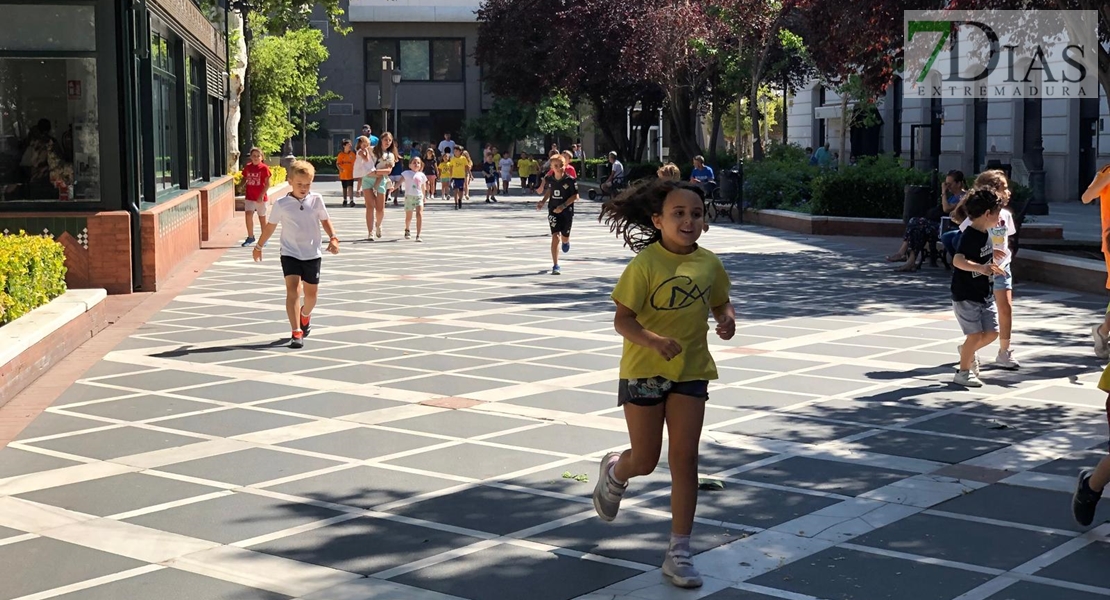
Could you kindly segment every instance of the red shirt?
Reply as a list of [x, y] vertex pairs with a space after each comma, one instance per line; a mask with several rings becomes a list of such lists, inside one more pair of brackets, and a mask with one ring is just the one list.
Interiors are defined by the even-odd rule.
[[[564, 168], [565, 174], [576, 179], [577, 179], [576, 169], [571, 165], [568, 165]], [[554, 174], [553, 168], [547, 172], [546, 176], [553, 176]]]
[[251, 201], [259, 201], [263, 202], [267, 201], [266, 191], [267, 191], [265, 183], [271, 177], [271, 173], [268, 167], [264, 162], [257, 165], [253, 163], [249, 163], [242, 169], [243, 179], [245, 182], [245, 199]]

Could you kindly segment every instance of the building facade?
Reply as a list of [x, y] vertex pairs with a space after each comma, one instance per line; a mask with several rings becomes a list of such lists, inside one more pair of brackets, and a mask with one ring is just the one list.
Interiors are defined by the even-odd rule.
[[191, 0], [9, 0], [3, 7], [7, 24], [0, 36], [0, 199], [0, 230], [52, 235], [65, 246], [70, 287], [103, 287], [114, 293], [155, 290], [175, 266], [197, 248], [214, 220], [229, 218], [234, 209], [234, 184], [227, 176], [224, 138], [227, 50], [224, 33]]
[[[866, 131], [849, 131], [843, 151], [839, 147], [841, 130], [844, 123], [840, 96], [815, 81], [794, 92], [788, 100], [788, 141], [803, 147], [817, 147], [828, 143], [832, 152], [842, 151], [851, 156], [893, 152], [922, 169], [930, 169], [935, 163], [942, 172], [956, 168], [968, 174], [978, 173], [994, 162], [1014, 166], [1014, 178], [1023, 182], [1040, 154], [1045, 174], [1045, 197], [1048, 202], [1077, 201], [1102, 164], [1110, 163], [1110, 109], [1101, 88], [1099, 98], [986, 99], [972, 98], [904, 98], [901, 78], [896, 78], [878, 105], [882, 123]], [[850, 115], [855, 105], [849, 104]]]
[[[370, 124], [376, 134], [389, 129], [406, 148], [412, 142], [438, 144], [446, 132], [459, 141], [464, 119], [480, 116], [492, 103], [492, 98], [483, 90], [480, 66], [474, 60], [477, 32], [476, 12], [480, 4], [479, 0], [351, 0], [345, 10], [352, 32], [345, 36], [336, 34], [325, 21], [313, 22], [324, 31], [329, 58], [321, 67], [321, 76], [326, 77], [325, 88], [340, 95], [342, 99], [330, 103], [319, 117], [324, 134], [309, 142], [311, 154], [336, 154], [342, 139], [354, 139], [363, 124]], [[395, 98], [381, 98], [382, 57], [391, 57], [403, 77], [395, 89]], [[396, 111], [382, 108], [395, 104]]]

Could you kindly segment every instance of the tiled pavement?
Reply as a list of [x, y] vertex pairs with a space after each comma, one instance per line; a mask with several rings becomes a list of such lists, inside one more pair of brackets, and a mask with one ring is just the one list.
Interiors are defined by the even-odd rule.
[[[635, 483], [616, 523], [599, 522], [588, 500], [599, 455], [628, 442], [614, 392], [620, 340], [612, 331], [609, 292], [630, 254], [590, 217], [597, 207], [582, 206], [562, 277], [549, 276], [545, 217], [517, 198], [496, 206], [430, 207], [425, 244], [399, 241], [400, 211], [389, 209], [386, 241], [343, 244], [343, 254], [325, 259], [322, 299], [306, 349], [289, 351], [277, 256], [252, 265], [248, 250], [231, 249], [180, 296], [79, 380], [0, 454], [0, 598], [243, 600], [298, 597], [314, 600], [647, 598], [782, 599], [1091, 600], [1110, 596], [1110, 507], [1103, 506], [1095, 528], [1077, 528], [1069, 517], [1070, 490], [1077, 467], [1095, 462], [1107, 434], [1085, 332], [1104, 299], [1019, 285], [1017, 346], [1027, 365], [1019, 375], [985, 371], [988, 387], [971, 393], [948, 386], [959, 332], [949, 316], [943, 275], [896, 277], [849, 246], [768, 230], [715, 227], [702, 239], [730, 268], [741, 325], [733, 341], [712, 346], [723, 376], [711, 389], [701, 469], [726, 487], [701, 493], [694, 543], [707, 586], [695, 593], [664, 585], [658, 570], [668, 531], [667, 470]], [[354, 241], [362, 229], [362, 210], [331, 209], [342, 238]]]

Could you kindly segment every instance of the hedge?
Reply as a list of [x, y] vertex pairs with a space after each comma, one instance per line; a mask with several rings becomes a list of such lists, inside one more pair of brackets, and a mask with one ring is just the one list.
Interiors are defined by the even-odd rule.
[[826, 216], [897, 219], [902, 217], [906, 185], [929, 185], [931, 177], [929, 173], [905, 167], [898, 158], [888, 155], [861, 158], [857, 165], [844, 167], [837, 170], [826, 170], [813, 181], [812, 214]]
[[65, 277], [66, 273], [64, 247], [49, 237], [41, 236], [28, 236], [22, 231], [17, 235], [0, 235], [0, 324], [6, 324], [61, 295], [66, 291]]
[[338, 174], [338, 168], [336, 164], [336, 156], [309, 156], [305, 159], [315, 167], [318, 174]]
[[[271, 187], [279, 185], [285, 182], [287, 178], [287, 172], [285, 168], [280, 166], [270, 166], [271, 176]], [[238, 196], [245, 196], [245, 185], [243, 181], [242, 171], [232, 173], [235, 186], [235, 194]]]

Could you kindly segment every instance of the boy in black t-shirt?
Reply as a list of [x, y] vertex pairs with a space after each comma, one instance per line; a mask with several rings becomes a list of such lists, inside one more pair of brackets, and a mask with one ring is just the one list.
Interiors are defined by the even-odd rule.
[[561, 238], [561, 251], [566, 254], [570, 249], [570, 235], [573, 219], [573, 204], [579, 199], [576, 179], [566, 174], [566, 159], [558, 154], [552, 156], [550, 165], [553, 172], [545, 178], [545, 195], [537, 205], [537, 210], [541, 210], [547, 202], [549, 214], [548, 218], [552, 237], [551, 242], [551, 253], [553, 262], [552, 275], [562, 274], [558, 262]]
[[967, 338], [963, 345], [959, 346], [960, 358], [959, 369], [954, 381], [958, 385], [969, 387], [982, 387], [983, 383], [979, 378], [979, 361], [976, 352], [994, 342], [998, 336], [998, 311], [993, 299], [993, 276], [1004, 272], [995, 262], [996, 252], [988, 231], [996, 223], [1002, 207], [1001, 201], [995, 193], [989, 189], [979, 188], [969, 193], [964, 202], [964, 206], [972, 223], [963, 234], [952, 263], [954, 270], [951, 287], [953, 306], [956, 318]]
[[495, 195], [497, 188], [497, 167], [494, 161], [491, 153], [487, 151], [484, 156], [482, 167], [482, 171], [484, 176], [486, 187], [486, 196], [485, 203], [497, 202]]

